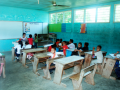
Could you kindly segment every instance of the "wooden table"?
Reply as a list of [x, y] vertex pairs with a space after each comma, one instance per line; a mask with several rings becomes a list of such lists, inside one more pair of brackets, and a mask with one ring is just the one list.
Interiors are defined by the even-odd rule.
[[6, 77], [5, 72], [5, 55], [2, 54], [0, 57], [0, 63], [4, 63], [3, 68], [3, 78], [5, 78]]
[[[85, 54], [85, 60], [83, 68], [85, 68], [89, 66], [90, 66], [90, 64], [93, 58], [92, 57], [92, 51], [88, 52], [84, 52]], [[108, 52], [102, 51], [104, 57], [105, 55], [106, 57], [106, 53]]]
[[[46, 62], [46, 68], [47, 66], [46, 71], [44, 74], [46, 75], [46, 72], [48, 75], [49, 65], [50, 64], [49, 61], [51, 59], [48, 59], [52, 56], [51, 55], [50, 56], [51, 52], [47, 52], [43, 53], [35, 54], [34, 57], [33, 68], [33, 72], [38, 75], [40, 75], [37, 71], [41, 69], [40, 67], [38, 70], [38, 63], [41, 62]], [[57, 52], [55, 53], [59, 55], [57, 56], [60, 56], [64, 54], [61, 52]], [[50, 76], [50, 75], [49, 74], [49, 76]]]
[[45, 52], [47, 53], [43, 53], [35, 54], [34, 57], [33, 68], [33, 72], [38, 75], [40, 75], [37, 71], [41, 69], [40, 67], [38, 70], [38, 64], [39, 62], [43, 62], [47, 60], [47, 59], [51, 57], [50, 55], [47, 55], [51, 52]]
[[23, 53], [22, 62], [23, 66], [27, 67], [28, 69], [28, 66], [26, 64], [26, 59], [27, 53], [37, 53], [46, 52], [46, 50], [42, 48], [37, 48], [35, 49], [23, 50], [22, 49]]
[[111, 74], [113, 70], [114, 66], [116, 62], [115, 58], [111, 57], [113, 56], [107, 55], [109, 56], [105, 56], [104, 59], [103, 64], [102, 62], [103, 73], [102, 71], [102, 76], [106, 78], [116, 80], [116, 78], [111, 76]]
[[[82, 64], [84, 57], [76, 56], [69, 56], [71, 57], [66, 57], [59, 59], [58, 59], [54, 61], [56, 69], [55, 68], [54, 82], [55, 83], [59, 85], [61, 84], [65, 86], [67, 86], [65, 84], [61, 83], [61, 79], [62, 80], [66, 78], [71, 76], [80, 72], [82, 67]], [[63, 71], [63, 70], [65, 66], [66, 65], [72, 63], [76, 63], [74, 62], [80, 62], [78, 65], [74, 66], [74, 68], [73, 73], [65, 77], [62, 77], [63, 73], [62, 75]]]

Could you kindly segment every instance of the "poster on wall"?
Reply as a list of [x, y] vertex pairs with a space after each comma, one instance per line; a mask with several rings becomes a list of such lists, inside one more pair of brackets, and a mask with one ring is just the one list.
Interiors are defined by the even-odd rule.
[[25, 23], [25, 27], [24, 25], [25, 29], [24, 33], [25, 31], [25, 33], [30, 32], [30, 25], [29, 27], [27, 23]]
[[[30, 33], [31, 34], [34, 36], [35, 33], [39, 34], [43, 34], [43, 23], [35, 22], [23, 22], [23, 32], [26, 33], [27, 37]], [[47, 26], [46, 25], [46, 27], [47, 27]]]
[[81, 24], [80, 33], [86, 33], [86, 24]]

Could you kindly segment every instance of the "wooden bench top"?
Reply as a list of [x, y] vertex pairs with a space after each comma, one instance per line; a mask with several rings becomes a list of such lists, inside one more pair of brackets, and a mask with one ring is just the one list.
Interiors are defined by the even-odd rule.
[[64, 65], [74, 62], [81, 60], [85, 59], [83, 58], [85, 57], [75, 56], [69, 56], [71, 57], [66, 57], [59, 59], [58, 59], [53, 62], [57, 63], [56, 62]]
[[[85, 52], [83, 53], [90, 54], [92, 55], [92, 51], [88, 51], [90, 52]], [[108, 52], [102, 51], [103, 54], [106, 53]]]
[[115, 58], [110, 55], [108, 55], [103, 57], [111, 59], [115, 60]]
[[38, 48], [34, 49], [22, 50], [23, 52], [28, 53], [37, 52], [42, 51], [46, 51], [46, 49], [41, 48]]
[[48, 54], [50, 54], [50, 52], [47, 52], [43, 53], [39, 53], [34, 55], [34, 57], [38, 58], [38, 59], [42, 58], [46, 58], [49, 57], [47, 58], [52, 57]]
[[[76, 74], [70, 77], [70, 79], [73, 79], [78, 81], [80, 77], [80, 73]], [[85, 72], [84, 77], [91, 73], [91, 71], [90, 71], [86, 73]]]

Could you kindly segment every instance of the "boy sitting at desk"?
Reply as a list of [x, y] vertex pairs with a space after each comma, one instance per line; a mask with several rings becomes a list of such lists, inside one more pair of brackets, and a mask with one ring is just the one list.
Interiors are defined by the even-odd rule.
[[97, 56], [97, 60], [93, 60], [91, 61], [91, 65], [99, 63], [102, 63], [103, 61], [103, 55], [101, 49], [102, 48], [99, 44], [97, 47], [97, 52], [93, 51], [95, 50], [94, 46], [93, 49], [92, 54], [96, 56]]
[[72, 55], [78, 55], [78, 52], [81, 52], [82, 48], [82, 43], [80, 42], [79, 41], [77, 49], [75, 49], [72, 53]]
[[70, 39], [69, 43], [68, 48], [71, 49], [75, 48], [75, 45], [73, 43], [73, 39]]

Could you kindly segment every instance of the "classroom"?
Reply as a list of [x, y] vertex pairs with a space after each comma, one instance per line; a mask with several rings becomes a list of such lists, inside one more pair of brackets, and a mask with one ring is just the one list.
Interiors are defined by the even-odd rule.
[[120, 0], [0, 0], [0, 90], [120, 90], [120, 28]]

